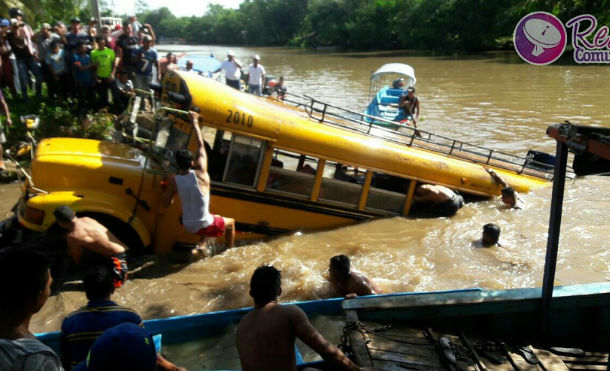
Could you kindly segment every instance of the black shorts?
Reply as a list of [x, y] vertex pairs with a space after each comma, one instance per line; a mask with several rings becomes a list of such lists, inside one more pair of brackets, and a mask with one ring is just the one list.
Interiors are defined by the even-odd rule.
[[464, 200], [462, 196], [455, 193], [451, 199], [444, 202], [439, 205], [436, 213], [435, 217], [449, 217], [455, 215], [458, 210], [464, 205]]

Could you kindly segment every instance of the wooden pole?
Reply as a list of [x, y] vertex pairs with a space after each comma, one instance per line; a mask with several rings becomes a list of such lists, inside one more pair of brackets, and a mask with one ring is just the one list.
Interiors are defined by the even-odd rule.
[[91, 7], [93, 16], [97, 21], [98, 32], [101, 25], [100, 14], [99, 9], [98, 0], [91, 0]]
[[542, 340], [546, 342], [550, 337], [550, 317], [556, 267], [562, 212], [567, 162], [568, 147], [566, 143], [558, 141], [556, 152], [556, 162], [554, 170], [554, 178], [548, 235], [546, 256], [544, 274], [542, 292], [541, 315], [541, 330]]

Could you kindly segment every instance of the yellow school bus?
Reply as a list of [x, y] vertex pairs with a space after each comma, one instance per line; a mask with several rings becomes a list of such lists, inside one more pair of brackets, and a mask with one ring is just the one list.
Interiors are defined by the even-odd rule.
[[414, 215], [416, 207], [413, 202], [415, 188], [418, 183], [443, 185], [472, 197], [488, 197], [500, 194], [501, 188], [484, 169], [489, 166], [520, 193], [549, 184], [550, 172], [518, 158], [412, 129], [406, 132], [368, 127], [364, 120], [338, 108], [314, 100], [285, 102], [243, 93], [211, 79], [188, 73], [169, 70], [163, 81], [161, 93], [162, 108], [158, 110], [154, 125], [130, 129], [128, 144], [69, 138], [52, 138], [41, 141], [32, 164], [32, 182], [26, 188], [18, 210], [19, 223], [30, 229], [43, 232], [55, 223], [52, 211], [59, 205], [69, 205], [80, 215], [88, 215], [98, 219], [131, 246], [152, 246], [155, 252], [162, 253], [197, 243], [198, 237], [187, 234], [180, 223], [181, 207], [178, 199], [168, 208], [161, 206], [161, 195], [172, 168], [173, 153], [180, 148], [195, 150], [196, 143], [185, 111], [193, 108], [200, 112], [212, 182], [210, 208], [211, 212], [236, 219], [239, 239], [281, 234], [296, 230], [315, 230], [333, 228], [375, 218]]

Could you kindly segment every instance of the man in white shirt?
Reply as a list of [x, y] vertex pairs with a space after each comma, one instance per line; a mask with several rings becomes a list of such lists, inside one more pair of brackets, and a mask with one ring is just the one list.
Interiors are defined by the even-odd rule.
[[240, 61], [235, 58], [233, 51], [229, 50], [227, 53], [227, 58], [223, 61], [218, 69], [213, 72], [215, 73], [221, 70], [225, 71], [226, 84], [238, 90], [241, 90], [240, 77], [241, 79], [241, 69], [242, 65]]
[[249, 75], [248, 80], [248, 87], [247, 92], [255, 94], [259, 96], [262, 94], [262, 88], [265, 81], [265, 70], [263, 66], [259, 62], [261, 58], [257, 55], [253, 55], [253, 63], [249, 66], [248, 71]]

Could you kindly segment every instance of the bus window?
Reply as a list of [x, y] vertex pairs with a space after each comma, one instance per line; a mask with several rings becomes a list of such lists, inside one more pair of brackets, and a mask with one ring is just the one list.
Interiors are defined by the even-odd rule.
[[331, 201], [344, 203], [354, 207], [357, 207], [362, 191], [362, 185], [365, 175], [363, 172], [356, 172], [354, 168], [344, 166], [339, 163], [327, 162], [324, 171], [319, 195], [319, 199], [323, 201]]
[[314, 183], [317, 165], [317, 160], [306, 156], [278, 149], [275, 149], [267, 181], [266, 191], [280, 191], [300, 195], [306, 197], [310, 196]]
[[232, 135], [223, 182], [237, 184], [251, 187], [255, 186], [259, 168], [262, 161], [262, 157], [264, 153], [264, 143], [260, 140], [238, 135]]
[[366, 209], [372, 209], [388, 211], [398, 214], [401, 214], [405, 204], [409, 184], [409, 180], [380, 173], [375, 173], [371, 182], [371, 186], [369, 192], [366, 205]]

